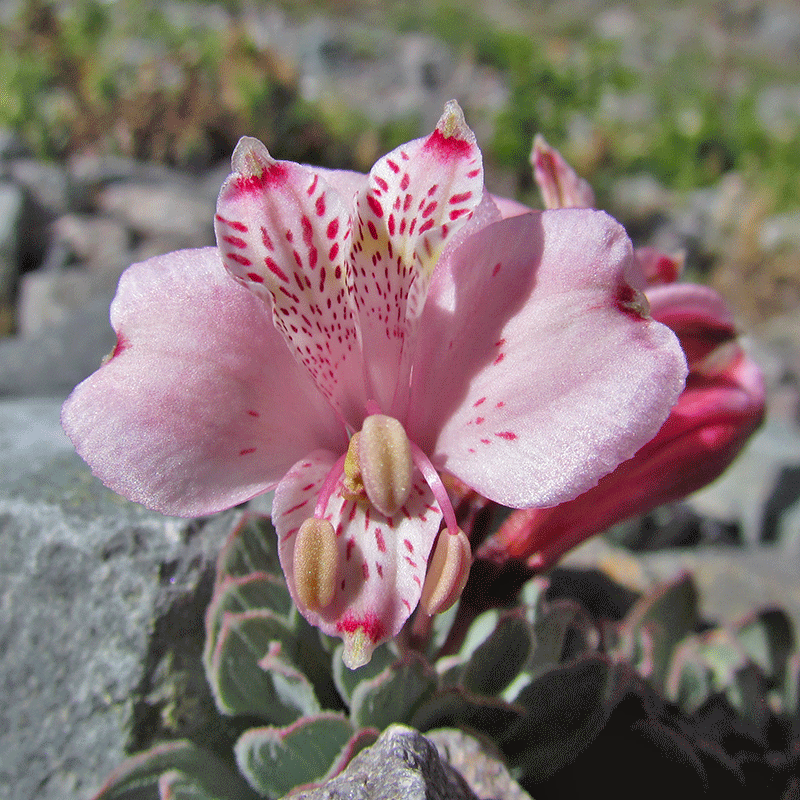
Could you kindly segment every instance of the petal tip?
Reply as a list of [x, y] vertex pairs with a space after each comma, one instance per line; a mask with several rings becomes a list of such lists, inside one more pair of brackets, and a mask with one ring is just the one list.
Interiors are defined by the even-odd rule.
[[474, 134], [467, 124], [462, 109], [456, 100], [450, 100], [445, 105], [443, 113], [438, 122], [436, 128], [427, 140], [426, 147], [435, 151], [444, 161], [451, 157], [462, 158], [471, 155], [476, 145], [476, 139]]

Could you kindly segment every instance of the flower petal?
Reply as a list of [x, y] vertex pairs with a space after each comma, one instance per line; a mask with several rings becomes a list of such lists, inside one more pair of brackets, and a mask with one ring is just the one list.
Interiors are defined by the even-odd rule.
[[556, 149], [551, 147], [541, 135], [536, 134], [530, 158], [535, 180], [540, 189], [546, 209], [573, 208], [595, 208], [595, 197], [590, 184], [584, 179], [580, 178]]
[[379, 643], [396, 635], [419, 602], [426, 572], [427, 561], [443, 516], [428, 486], [417, 472], [409, 501], [401, 511], [389, 519], [363, 501], [359, 502], [346, 494], [341, 483], [328, 504], [325, 516], [332, 524], [337, 536], [339, 577], [334, 598], [327, 608], [314, 610], [305, 606], [298, 595], [294, 573], [294, 550], [300, 525], [313, 515], [321, 486], [338, 458], [333, 452], [316, 451], [295, 464], [278, 486], [273, 505], [273, 522], [279, 537], [279, 553], [289, 588], [295, 603], [309, 622], [327, 633], [345, 639], [345, 659], [352, 668], [368, 661], [373, 648]]
[[631, 245], [621, 226], [601, 211], [563, 210], [512, 217], [488, 226], [449, 254], [434, 278], [420, 328], [407, 430], [410, 438], [431, 455], [434, 465], [453, 474], [488, 498], [513, 507], [551, 505], [583, 492], [649, 440], [663, 423], [684, 385], [686, 362], [673, 332], [639, 313], [643, 305], [625, 280], [632, 258]]
[[394, 416], [405, 399], [396, 397], [396, 387], [407, 385], [409, 360], [418, 319], [422, 310], [433, 270], [445, 245], [469, 219], [483, 197], [483, 171], [480, 151], [457, 103], [450, 101], [432, 135], [401, 146], [378, 161], [370, 172], [368, 185], [359, 196], [353, 242], [352, 288], [359, 311], [366, 366], [373, 398], [384, 412]]
[[233, 281], [223, 267], [216, 248], [182, 251], [134, 265], [123, 274], [111, 311], [111, 322], [118, 335], [118, 345], [103, 366], [75, 389], [64, 405], [61, 421], [81, 456], [104, 483], [123, 496], [164, 513], [194, 516], [230, 507], [272, 487], [301, 454], [319, 446], [343, 447], [343, 428], [304, 371], [298, 367], [273, 325], [263, 301]]
[[678, 336], [690, 367], [704, 359], [721, 344], [734, 340], [737, 334], [733, 316], [720, 295], [709, 287], [693, 284], [668, 284], [649, 288], [646, 293], [653, 318], [671, 328]]
[[[350, 249], [350, 197], [342, 198], [316, 170], [290, 162], [276, 161], [259, 141], [245, 137], [239, 142], [232, 158], [233, 172], [220, 190], [215, 221], [218, 244], [226, 267], [244, 285], [266, 298], [273, 308], [274, 321], [298, 361], [304, 365], [319, 388], [346, 421], [357, 426], [365, 402], [357, 324], [346, 284]], [[357, 181], [333, 175], [339, 185], [357, 185]]]

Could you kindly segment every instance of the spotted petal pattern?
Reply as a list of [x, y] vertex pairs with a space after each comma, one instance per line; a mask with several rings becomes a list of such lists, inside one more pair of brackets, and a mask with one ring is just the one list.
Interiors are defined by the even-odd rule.
[[357, 201], [357, 223], [354, 231], [352, 285], [363, 337], [365, 362], [371, 395], [386, 413], [394, 415], [406, 399], [404, 392], [416, 328], [425, 300], [431, 276], [444, 247], [470, 218], [483, 197], [483, 173], [481, 153], [458, 105], [450, 102], [432, 135], [401, 146], [376, 162]]
[[218, 244], [226, 268], [240, 281], [268, 300], [273, 310], [274, 322], [294, 354], [307, 369], [320, 390], [345, 420], [357, 423], [364, 402], [359, 335], [347, 284], [350, 244], [350, 214], [344, 199], [314, 170], [289, 162], [276, 161], [257, 139], [241, 139], [232, 159], [234, 172], [223, 185], [218, 202], [215, 223]]
[[334, 601], [320, 612], [305, 608], [296, 591], [293, 566], [296, 535], [303, 522], [311, 516], [322, 485], [337, 459], [336, 453], [317, 451], [295, 464], [278, 486], [273, 505], [273, 519], [279, 538], [279, 554], [292, 596], [309, 621], [328, 634], [343, 637], [345, 644], [345, 660], [352, 668], [368, 661], [372, 650], [379, 642], [396, 635], [419, 601], [426, 572], [427, 561], [442, 518], [442, 513], [425, 481], [417, 473], [408, 502], [394, 517], [386, 518], [363, 500], [357, 500], [348, 494], [341, 483], [329, 502], [323, 516], [331, 522], [336, 532], [339, 551], [339, 583]]

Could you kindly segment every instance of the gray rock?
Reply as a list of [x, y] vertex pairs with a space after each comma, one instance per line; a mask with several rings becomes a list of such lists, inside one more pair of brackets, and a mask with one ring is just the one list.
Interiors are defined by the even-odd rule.
[[128, 265], [129, 234], [125, 226], [116, 220], [85, 214], [76, 214], [70, 213], [59, 218], [54, 225], [54, 235], [68, 247], [70, 254], [94, 273], [102, 275], [112, 275], [116, 280], [124, 267]]
[[94, 301], [59, 324], [48, 328], [38, 335], [27, 338], [15, 337], [0, 340], [0, 397], [7, 396], [65, 395], [78, 383], [98, 368], [104, 356], [113, 349], [116, 339], [108, 320], [110, 295]]
[[110, 185], [101, 192], [98, 199], [100, 209], [107, 215], [121, 221], [141, 235], [169, 236], [182, 241], [184, 247], [195, 247], [214, 244], [213, 223], [215, 203], [204, 195], [201, 188], [188, 180], [184, 182], [173, 182], [160, 184], [131, 182]]
[[25, 189], [30, 197], [37, 205], [54, 213], [65, 213], [68, 205], [68, 179], [65, 170], [56, 164], [26, 158], [16, 160], [11, 164], [10, 173], [15, 183]]
[[9, 128], [2, 128], [0, 131], [0, 159], [5, 161], [28, 156], [29, 152], [25, 144], [16, 132]]
[[688, 498], [687, 503], [701, 515], [718, 521], [738, 525], [746, 542], [752, 545], [763, 543], [777, 543], [782, 514], [800, 501], [800, 434], [784, 420], [770, 419], [752, 439], [737, 459], [723, 475], [711, 484]]
[[90, 300], [100, 294], [108, 294], [108, 289], [104, 292], [96, 277], [86, 270], [73, 269], [62, 271], [40, 269], [24, 274], [20, 282], [17, 309], [17, 326], [19, 335], [26, 338], [37, 336], [51, 327], [64, 323], [75, 312], [86, 307]]
[[425, 733], [425, 737], [435, 745], [441, 758], [458, 771], [476, 795], [483, 800], [531, 800], [530, 795], [513, 780], [498, 751], [490, 745], [473, 737], [458, 729], [439, 729]]
[[800, 209], [795, 209], [794, 211], [770, 216], [762, 222], [758, 236], [758, 243], [763, 252], [791, 251], [797, 253], [800, 249]]
[[17, 279], [19, 266], [19, 241], [21, 220], [24, 203], [23, 191], [11, 183], [2, 183], [0, 187], [0, 305], [7, 304], [10, 300], [12, 291]]
[[292, 794], [293, 800], [411, 800], [477, 800], [476, 796], [458, 772], [440, 758], [435, 746], [417, 731], [402, 725], [393, 725], [386, 729], [375, 744], [358, 754], [343, 773], [316, 789]]
[[[151, 629], [161, 630], [164, 639], [186, 646], [187, 625], [165, 625], [176, 605], [211, 576], [209, 569], [222, 536], [218, 517], [206, 525], [161, 516], [123, 500], [98, 484], [59, 428], [59, 399], [0, 401], [0, 587], [3, 624], [0, 634], [0, 684], [4, 696], [0, 712], [0, 796], [13, 800], [62, 800], [67, 797], [88, 797], [99, 788], [107, 773], [124, 759], [134, 721], [137, 690], [150, 686], [150, 673], [158, 669], [158, 653], [153, 652]], [[192, 636], [203, 637], [194, 615]]]

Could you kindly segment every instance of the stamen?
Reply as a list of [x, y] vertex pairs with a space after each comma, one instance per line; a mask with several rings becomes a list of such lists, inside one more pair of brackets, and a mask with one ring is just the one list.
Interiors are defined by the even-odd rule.
[[309, 610], [320, 611], [330, 605], [333, 599], [338, 580], [339, 554], [335, 532], [331, 523], [326, 519], [312, 518], [307, 520], [301, 525], [296, 538], [293, 556], [293, 567], [295, 587], [299, 599]]
[[381, 513], [387, 517], [392, 517], [405, 505], [411, 492], [413, 472], [413, 465], [409, 440], [401, 423], [394, 418], [381, 414], [374, 414], [367, 417], [363, 423], [358, 444], [358, 458], [362, 481], [371, 504]]
[[328, 473], [320, 491], [314, 511], [314, 517], [320, 519], [324, 517], [328, 503], [336, 488], [338, 481], [344, 470], [345, 459], [347, 455], [345, 452], [337, 461]]
[[439, 474], [425, 454], [415, 443], [409, 440], [413, 462], [418, 469], [429, 486], [439, 504], [449, 534], [455, 536], [460, 532], [456, 519], [455, 512], [449, 496]]
[[472, 561], [470, 544], [465, 534], [460, 530], [453, 536], [448, 530], [442, 530], [438, 537], [429, 564], [420, 600], [420, 608], [429, 616], [441, 613], [451, 607], [459, 598], [467, 581]]

